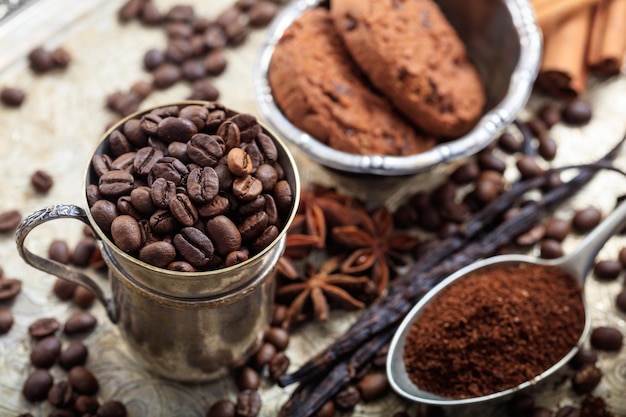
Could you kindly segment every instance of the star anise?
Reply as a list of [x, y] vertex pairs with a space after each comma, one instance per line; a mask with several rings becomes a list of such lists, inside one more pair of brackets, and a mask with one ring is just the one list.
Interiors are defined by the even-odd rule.
[[342, 262], [341, 271], [348, 274], [361, 273], [371, 268], [371, 277], [377, 286], [380, 295], [386, 288], [392, 272], [406, 263], [401, 253], [412, 249], [418, 243], [418, 239], [407, 232], [399, 231], [394, 231], [393, 222], [393, 217], [389, 210], [384, 206], [376, 210], [371, 216], [362, 216], [361, 227], [351, 225], [332, 228], [332, 238], [343, 245], [356, 249]]
[[337, 272], [341, 263], [341, 257], [334, 257], [325, 261], [318, 271], [312, 264], [307, 264], [307, 277], [302, 281], [281, 286], [276, 293], [278, 299], [287, 299], [291, 300], [287, 311], [287, 315], [283, 325], [288, 328], [308, 317], [310, 308], [317, 320], [327, 320], [331, 304], [344, 309], [359, 309], [364, 307], [365, 303], [355, 298], [349, 291], [365, 291], [370, 280], [365, 276], [357, 277]]

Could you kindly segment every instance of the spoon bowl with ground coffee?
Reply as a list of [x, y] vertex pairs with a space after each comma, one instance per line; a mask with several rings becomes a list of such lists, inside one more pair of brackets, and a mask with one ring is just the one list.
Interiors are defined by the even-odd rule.
[[547, 260], [525, 255], [499, 255], [476, 262], [454, 273], [426, 294], [406, 316], [393, 337], [387, 361], [387, 372], [391, 386], [399, 395], [414, 401], [441, 406], [476, 405], [503, 399], [536, 385], [563, 368], [576, 353], [587, 337], [590, 325], [583, 292], [585, 280], [599, 251], [607, 240], [626, 225], [626, 204], [621, 204], [569, 254], [557, 259]]

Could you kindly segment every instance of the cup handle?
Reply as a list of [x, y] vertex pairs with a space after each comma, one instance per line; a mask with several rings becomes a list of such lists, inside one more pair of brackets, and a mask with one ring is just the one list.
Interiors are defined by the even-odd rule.
[[97, 283], [92, 278], [76, 269], [50, 259], [44, 258], [29, 251], [25, 246], [25, 240], [28, 235], [33, 229], [42, 224], [55, 219], [68, 218], [79, 220], [86, 224], [91, 228], [92, 227], [84, 210], [78, 206], [59, 204], [36, 211], [24, 219], [16, 231], [16, 241], [18, 252], [25, 262], [35, 268], [40, 270], [83, 286], [93, 292], [97, 298], [104, 306], [108, 316], [113, 323], [116, 323], [117, 317], [114, 300], [108, 291]]

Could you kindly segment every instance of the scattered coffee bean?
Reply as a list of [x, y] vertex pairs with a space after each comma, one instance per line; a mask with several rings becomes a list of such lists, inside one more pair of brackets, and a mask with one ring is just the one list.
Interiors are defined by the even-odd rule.
[[572, 225], [577, 231], [582, 233], [591, 231], [594, 228], [599, 224], [602, 218], [602, 212], [598, 209], [594, 207], [590, 207], [576, 211], [572, 220]]
[[54, 384], [50, 389], [47, 396], [48, 400], [53, 406], [63, 408], [71, 406], [73, 402], [74, 396], [74, 392], [72, 386], [66, 381], [61, 381]]
[[541, 240], [545, 236], [546, 230], [545, 225], [539, 224], [527, 231], [523, 233], [517, 237], [516, 242], [519, 245], [526, 246], [533, 245]]
[[126, 406], [122, 403], [118, 401], [111, 400], [104, 403], [99, 407], [96, 413], [96, 417], [126, 417], [127, 413]]
[[46, 369], [36, 369], [28, 376], [23, 386], [22, 392], [24, 396], [28, 401], [33, 402], [41, 401], [46, 399], [49, 391], [53, 384], [53, 377]]
[[96, 249], [96, 243], [94, 238], [90, 237], [83, 237], [78, 243], [74, 249], [72, 253], [71, 259], [71, 263], [76, 266], [83, 267], [87, 267], [91, 258], [93, 254]]
[[581, 348], [574, 356], [569, 363], [571, 367], [578, 370], [590, 365], [595, 365], [598, 358], [597, 354], [594, 350], [586, 348]]
[[279, 304], [275, 304], [272, 308], [272, 313], [271, 326], [276, 327], [282, 327], [282, 325], [286, 317], [287, 313], [287, 307], [283, 305]]
[[64, 332], [69, 335], [73, 335], [92, 331], [95, 327], [97, 323], [97, 319], [91, 314], [84, 311], [80, 311], [76, 312], [69, 317], [65, 323], [64, 328]]
[[49, 317], [46, 317], [35, 320], [28, 328], [28, 331], [31, 337], [36, 338], [42, 338], [53, 335], [55, 333], [60, 329], [60, 322], [55, 318]]
[[543, 158], [548, 161], [552, 161], [556, 156], [558, 148], [556, 141], [552, 137], [547, 136], [540, 139], [539, 144], [537, 149], [539, 154]]
[[290, 364], [290, 360], [284, 352], [278, 352], [273, 356], [268, 365], [269, 374], [271, 379], [275, 381], [282, 376], [286, 374]]
[[44, 73], [49, 71], [53, 69], [55, 65], [54, 61], [50, 52], [42, 47], [37, 47], [30, 52], [28, 56], [29, 64], [32, 70], [38, 73]]
[[265, 341], [269, 342], [269, 343], [273, 344], [277, 351], [284, 351], [287, 347], [289, 343], [289, 333], [283, 329], [279, 327], [270, 327], [265, 334]]
[[502, 151], [507, 152], [505, 153], [513, 154], [521, 151], [522, 147], [522, 144], [520, 140], [516, 138], [512, 133], [504, 132], [498, 139], [498, 145]]
[[315, 415], [315, 417], [333, 417], [335, 413], [335, 406], [333, 401], [328, 401], [318, 409]]
[[534, 157], [524, 155], [518, 159], [516, 165], [523, 179], [524, 178], [531, 178], [536, 177], [542, 175], [544, 171], [539, 165]]
[[96, 299], [95, 294], [88, 289], [82, 286], [78, 286], [73, 293], [72, 298], [73, 302], [79, 307], [83, 309], [87, 309], [91, 307]]
[[238, 388], [241, 391], [248, 389], [253, 390], [258, 390], [260, 383], [260, 377], [258, 373], [250, 367], [246, 366], [237, 371], [235, 381]]
[[83, 366], [78, 365], [74, 367], [69, 370], [68, 375], [68, 381], [77, 392], [87, 395], [92, 395], [97, 393], [99, 388], [99, 384], [97, 380], [93, 374]]
[[269, 363], [272, 358], [276, 353], [276, 349], [273, 344], [269, 343], [263, 343], [256, 352], [253, 356], [253, 363], [256, 369], [261, 369]]
[[36, 170], [31, 176], [30, 180], [33, 187], [37, 192], [42, 193], [46, 193], [53, 187], [54, 181], [51, 175], [46, 172], [42, 170]]
[[7, 106], [12, 107], [20, 107], [24, 101], [26, 97], [25, 93], [22, 89], [11, 87], [4, 87], [0, 92], [0, 102]]
[[60, 366], [66, 370], [69, 370], [75, 366], [84, 365], [87, 359], [88, 355], [88, 350], [86, 346], [80, 341], [70, 343], [65, 349], [63, 349], [60, 353], [58, 360]]
[[219, 400], [211, 406], [207, 413], [206, 417], [235, 417], [236, 413], [236, 405], [232, 401], [228, 400]]
[[614, 327], [608, 326], [600, 326], [593, 328], [590, 337], [590, 342], [592, 347], [599, 350], [608, 351], [617, 351], [621, 350], [623, 342], [623, 336], [620, 330]]
[[564, 406], [557, 410], [555, 414], [555, 417], [581, 417], [580, 409], [573, 406]]
[[564, 251], [562, 247], [560, 242], [552, 239], [546, 239], [541, 242], [540, 247], [540, 256], [545, 259], [555, 259], [560, 257], [564, 255]]
[[611, 280], [616, 279], [623, 268], [620, 262], [616, 260], [601, 260], [596, 263], [594, 267], [594, 274], [596, 278], [603, 280]]
[[274, 3], [269, 1], [261, 0], [256, 3], [248, 10], [248, 14], [249, 24], [254, 27], [262, 27], [268, 25], [276, 15], [278, 11], [278, 6]]
[[30, 358], [32, 365], [38, 368], [49, 368], [56, 362], [61, 350], [61, 342], [56, 336], [48, 336], [36, 342], [31, 351]]
[[72, 56], [69, 51], [65, 47], [60, 46], [51, 51], [51, 58], [55, 66], [59, 68], [67, 68], [72, 60]]
[[256, 417], [259, 413], [262, 404], [260, 396], [256, 390], [243, 390], [237, 394], [236, 415], [239, 417]]
[[479, 177], [480, 173], [480, 169], [477, 163], [470, 161], [472, 162], [467, 162], [455, 169], [455, 171], [451, 175], [451, 180], [460, 185], [464, 184], [468, 184], [474, 181]]
[[69, 281], [58, 277], [55, 281], [53, 288], [53, 292], [60, 300], [64, 301], [71, 300], [75, 291], [79, 285]]
[[570, 102], [563, 108], [561, 113], [563, 121], [568, 124], [577, 126], [586, 124], [591, 120], [592, 116], [592, 109], [589, 103], [579, 100], [574, 100]]
[[96, 398], [86, 395], [78, 395], [74, 402], [74, 409], [81, 415], [93, 415], [98, 409], [100, 405]]
[[505, 171], [506, 167], [506, 162], [502, 159], [495, 155], [493, 152], [483, 151], [478, 156], [478, 164], [482, 170], [487, 171], [493, 171], [497, 172], [501, 174]]
[[16, 279], [2, 278], [4, 279], [0, 279], [0, 301], [8, 301], [12, 300], [20, 293], [22, 285], [21, 281]]
[[389, 387], [389, 383], [386, 374], [380, 373], [374, 373], [367, 375], [357, 383], [357, 388], [359, 391], [362, 399], [366, 402], [374, 400], [379, 398], [386, 393]]
[[48, 248], [48, 256], [50, 259], [63, 264], [69, 264], [71, 257], [71, 253], [68, 245], [66, 241], [62, 240], [53, 240]]
[[534, 409], [531, 415], [531, 417], [552, 417], [552, 412], [548, 409], [542, 407], [538, 407]]
[[4, 310], [0, 310], [0, 335], [4, 335], [10, 331], [14, 323], [14, 318], [12, 312], [9, 310], [2, 309]]
[[624, 268], [626, 268], [626, 247], [622, 247], [624, 248], [621, 248], [618, 254], [618, 259]]
[[350, 410], [354, 409], [361, 400], [360, 392], [355, 386], [349, 385], [341, 390], [335, 397], [335, 403], [340, 409], [345, 410]]
[[602, 371], [597, 367], [593, 365], [589, 365], [576, 372], [572, 379], [572, 387], [575, 392], [580, 395], [587, 394], [594, 390], [600, 382], [602, 378]]
[[571, 232], [572, 226], [570, 222], [566, 220], [557, 218], [551, 218], [546, 225], [545, 236], [547, 238], [556, 240], [562, 242], [567, 236]]
[[626, 289], [623, 289], [616, 297], [616, 306], [622, 313], [626, 313]]
[[22, 216], [18, 210], [10, 210], [0, 213], [0, 233], [11, 232], [15, 230], [22, 220]]
[[559, 110], [556, 106], [550, 104], [546, 104], [540, 108], [537, 114], [540, 119], [544, 122], [547, 128], [550, 128], [555, 125], [561, 121], [561, 114]]

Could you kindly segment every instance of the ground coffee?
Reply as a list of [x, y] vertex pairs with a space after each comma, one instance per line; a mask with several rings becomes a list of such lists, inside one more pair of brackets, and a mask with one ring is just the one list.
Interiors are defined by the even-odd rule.
[[574, 284], [567, 272], [554, 267], [512, 263], [475, 271], [447, 288], [424, 309], [423, 314], [416, 318], [407, 336], [404, 358], [406, 369], [412, 381], [422, 389], [446, 397], [463, 398], [487, 395], [514, 387], [539, 375], [568, 353], [577, 343], [583, 330], [585, 317], [580, 286]]

